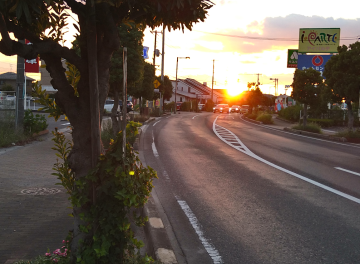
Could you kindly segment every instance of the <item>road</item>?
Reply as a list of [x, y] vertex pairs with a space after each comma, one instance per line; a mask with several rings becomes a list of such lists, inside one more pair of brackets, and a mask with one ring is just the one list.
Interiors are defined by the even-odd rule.
[[287, 133], [270, 127], [260, 126], [242, 120], [239, 114], [186, 113], [159, 118], [146, 126], [140, 144], [140, 156], [145, 163], [157, 170], [159, 179], [154, 182], [156, 193], [171, 225], [178, 247], [176, 254], [180, 257], [184, 256], [186, 263], [359, 263], [360, 257], [360, 174], [360, 147], [352, 144], [325, 141]]

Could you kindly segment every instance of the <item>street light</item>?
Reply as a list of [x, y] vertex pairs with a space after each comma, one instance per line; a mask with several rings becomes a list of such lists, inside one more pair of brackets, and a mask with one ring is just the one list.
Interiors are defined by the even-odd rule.
[[177, 93], [177, 81], [178, 83], [177, 79], [178, 65], [178, 60], [181, 59], [190, 59], [190, 57], [177, 57], [176, 70], [176, 80], [175, 95], [175, 110], [174, 112], [176, 115], [177, 105], [176, 97]]
[[278, 81], [278, 78], [270, 78], [270, 80], [274, 80], [275, 82], [275, 96], [277, 96]]

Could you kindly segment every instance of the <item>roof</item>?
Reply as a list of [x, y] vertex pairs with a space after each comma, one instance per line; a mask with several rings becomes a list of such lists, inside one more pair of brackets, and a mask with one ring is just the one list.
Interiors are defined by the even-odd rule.
[[[192, 87], [196, 88], [201, 91], [205, 94], [209, 95], [210, 94], [212, 89], [206, 85], [202, 84], [199, 82], [195, 80], [190, 78], [186, 78], [185, 80], [181, 80], [183, 81], [189, 85], [194, 86]], [[212, 93], [218, 97], [224, 97], [224, 96], [221, 92], [215, 91], [218, 89], [214, 89]]]
[[[17, 74], [13, 72], [5, 72], [7, 73], [0, 74], [0, 80], [16, 80], [17, 78]], [[26, 77], [26, 80], [29, 81], [35, 81], [35, 79], [28, 77]]]

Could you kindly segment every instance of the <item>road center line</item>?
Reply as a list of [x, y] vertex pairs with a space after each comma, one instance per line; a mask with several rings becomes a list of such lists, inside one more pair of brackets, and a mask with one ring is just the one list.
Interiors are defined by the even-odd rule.
[[[235, 146], [229, 142], [225, 139], [222, 138], [220, 134], [216, 132], [216, 127], [219, 127], [219, 125], [215, 125], [218, 117], [214, 120], [213, 125], [213, 130], [216, 135], [223, 141], [230, 146], [239, 151], [270, 166], [286, 173], [300, 179], [316, 186], [333, 193], [360, 204], [360, 199], [357, 198], [322, 184], [310, 179], [281, 167], [266, 160], [258, 156], [249, 150], [240, 140], [237, 136], [230, 131], [228, 130], [229, 133], [233, 135], [242, 146], [242, 150], [240, 147], [240, 149]], [[221, 127], [224, 129], [226, 128]]]
[[344, 171], [355, 175], [360, 176], [360, 173], [355, 172], [345, 169], [344, 169], [340, 167], [333, 167], [336, 169]]
[[190, 223], [198, 236], [201, 242], [212, 259], [214, 264], [221, 264], [223, 263], [222, 259], [217, 250], [206, 238], [202, 229], [202, 227], [197, 218], [192, 211], [186, 202], [182, 200], [177, 200], [178, 203], [188, 218], [190, 222]]

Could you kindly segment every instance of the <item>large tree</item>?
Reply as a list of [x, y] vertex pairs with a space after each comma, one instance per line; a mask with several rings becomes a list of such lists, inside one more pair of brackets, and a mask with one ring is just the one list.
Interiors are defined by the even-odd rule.
[[[0, 31], [2, 38], [0, 42], [0, 52], [8, 56], [17, 55], [27, 59], [33, 59], [39, 56], [46, 64], [46, 68], [52, 79], [51, 84], [57, 91], [55, 97], [56, 103], [67, 116], [72, 126], [73, 147], [69, 156], [68, 161], [77, 181], [81, 181], [94, 165], [94, 157], [93, 153], [97, 153], [99, 142], [99, 126], [94, 131], [91, 120], [99, 120], [99, 109], [103, 109], [105, 101], [109, 91], [109, 70], [111, 57], [114, 51], [118, 49], [121, 41], [118, 32], [118, 25], [131, 21], [149, 26], [153, 28], [163, 24], [170, 29], [191, 29], [193, 24], [206, 18], [207, 11], [213, 4], [208, 0], [167, 0], [81, 0], [8, 0], [0, 2]], [[79, 38], [80, 56], [76, 51], [61, 45], [67, 9], [78, 16], [78, 24]], [[73, 208], [74, 222], [74, 238], [72, 246], [72, 254], [76, 257], [79, 242], [90, 236], [80, 230], [80, 225], [85, 223], [80, 216], [89, 210], [90, 204]], [[76, 67], [80, 73], [80, 78], [75, 89], [68, 81], [62, 63], [62, 58]], [[19, 40], [28, 39], [33, 45], [26, 45]], [[11, 38], [10, 33], [13, 33], [17, 41]], [[95, 200], [95, 196], [88, 200]], [[95, 165], [97, 160], [95, 155]]]
[[359, 102], [360, 84], [360, 42], [356, 42], [348, 47], [344, 45], [338, 48], [339, 54], [331, 57], [331, 59], [326, 63], [325, 68], [324, 75], [326, 78], [326, 84], [329, 92], [331, 93], [333, 101], [341, 103], [344, 99], [348, 107], [348, 128], [351, 129], [353, 128], [353, 123], [354, 119], [353, 112], [352, 103]]
[[305, 128], [307, 121], [307, 110], [308, 106], [313, 107], [321, 102], [320, 95], [324, 87], [323, 78], [319, 71], [314, 70], [313, 68], [309, 68], [304, 70], [296, 69], [294, 76], [292, 85], [293, 89], [291, 96], [293, 98], [300, 103], [304, 104], [303, 115], [303, 124]]

